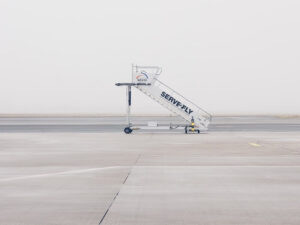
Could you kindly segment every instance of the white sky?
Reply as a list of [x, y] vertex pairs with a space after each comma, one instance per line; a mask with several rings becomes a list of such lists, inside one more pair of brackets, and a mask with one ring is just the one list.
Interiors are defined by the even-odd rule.
[[[226, 113], [267, 114], [265, 113], [300, 114], [300, 28], [300, 0], [253, 0], [249, 1], [233, 0], [187, 0], [183, 1], [169, 0], [111, 0], [107, 1], [99, 0], [76, 1], [72, 0], [53, 0], [49, 1], [33, 0], [0, 0], [0, 113], [125, 113], [125, 88], [114, 87], [114, 82], [131, 81], [131, 63], [146, 65], [158, 65], [164, 67], [160, 79], [205, 109], [213, 114]], [[133, 102], [134, 106], [133, 113], [165, 113], [161, 106], [135, 91]]]

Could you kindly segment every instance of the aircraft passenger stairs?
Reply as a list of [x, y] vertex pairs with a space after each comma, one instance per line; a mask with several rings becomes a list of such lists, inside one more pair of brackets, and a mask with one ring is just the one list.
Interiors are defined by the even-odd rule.
[[[128, 114], [130, 114], [131, 96], [131, 86], [135, 87], [149, 97], [173, 113], [183, 118], [188, 124], [186, 127], [186, 133], [188, 126], [196, 129], [198, 132], [207, 130], [210, 123], [213, 117], [207, 112], [191, 101], [184, 97], [180, 94], [162, 82], [157, 79], [161, 72], [162, 71], [160, 67], [153, 67], [133, 66], [132, 75], [132, 83], [121, 83], [115, 84], [119, 86], [124, 85], [128, 85]], [[130, 122], [128, 118], [129, 127], [130, 126]]]

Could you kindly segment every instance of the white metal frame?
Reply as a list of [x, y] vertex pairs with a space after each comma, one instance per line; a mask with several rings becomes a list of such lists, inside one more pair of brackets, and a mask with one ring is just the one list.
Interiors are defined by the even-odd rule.
[[[212, 115], [191, 101], [186, 98], [170, 87], [157, 79], [157, 78], [162, 72], [162, 68], [155, 66], [140, 66], [132, 65], [132, 83], [119, 83], [115, 85], [122, 86], [127, 86], [126, 94], [127, 96], [127, 122], [129, 129], [133, 128], [130, 118], [131, 112], [131, 87], [134, 86], [148, 96], [172, 112], [186, 120], [188, 124], [184, 127], [190, 126], [191, 122], [194, 129], [194, 125], [198, 130], [207, 130], [208, 126], [212, 119]], [[149, 76], [149, 80], [140, 82], [136, 76], [140, 70], [150, 71], [151, 76]], [[167, 100], [162, 97], [162, 92], [168, 93], [169, 96], [174, 96], [171, 103]], [[170, 129], [174, 129], [183, 126], [181, 125], [175, 125], [173, 128], [170, 123]], [[185, 111], [174, 102], [181, 103], [182, 107], [186, 106]], [[187, 113], [187, 108], [189, 108], [191, 112]]]

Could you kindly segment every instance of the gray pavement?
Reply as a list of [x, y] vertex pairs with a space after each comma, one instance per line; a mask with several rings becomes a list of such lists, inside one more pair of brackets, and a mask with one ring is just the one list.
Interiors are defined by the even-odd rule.
[[[126, 117], [116, 116], [110, 116], [102, 117], [40, 117], [36, 118], [32, 117], [12, 117], [14, 118], [4, 117], [0, 118], [0, 132], [80, 132], [99, 132], [103, 133], [110, 132], [121, 132], [126, 126]], [[300, 117], [287, 117], [265, 116], [228, 116], [224, 117], [214, 117], [209, 129], [210, 132], [228, 132], [249, 131], [258, 132], [256, 131], [275, 132], [283, 132], [300, 131]], [[183, 125], [187, 123], [177, 117], [158, 116], [154, 117], [146, 116], [132, 116], [132, 123], [137, 126], [145, 126], [148, 121], [157, 121], [159, 125], [165, 126], [169, 126], [170, 123]], [[182, 133], [182, 129], [176, 132]], [[161, 133], [164, 130], [160, 130]]]
[[[137, 132], [127, 136], [121, 132], [77, 132], [55, 130], [55, 132], [14, 132], [0, 132], [0, 225], [72, 225], [94, 224], [106, 225], [119, 224], [132, 225], [164, 225], [168, 224], [189, 225], [203, 224], [208, 225], [223, 225], [236, 224], [243, 225], [287, 224], [296, 225], [300, 224], [300, 132], [295, 130], [280, 132], [267, 132], [258, 129], [254, 131], [207, 132], [199, 135], [186, 135], [179, 132], [175, 133]], [[229, 124], [272, 124], [274, 119], [251, 121], [244, 118], [240, 123], [236, 120]], [[282, 120], [275, 122], [285, 124]]]

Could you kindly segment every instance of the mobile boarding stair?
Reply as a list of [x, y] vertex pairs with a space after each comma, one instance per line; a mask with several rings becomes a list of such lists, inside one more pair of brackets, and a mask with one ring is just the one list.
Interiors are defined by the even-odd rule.
[[173, 113], [181, 117], [186, 121], [186, 125], [170, 125], [169, 129], [184, 128], [185, 133], [199, 133], [208, 130], [208, 127], [213, 117], [207, 112], [195, 104], [184, 97], [180, 94], [157, 79], [163, 70], [159, 67], [136, 66], [132, 65], [132, 83], [116, 83], [116, 86], [127, 86], [127, 120], [128, 126], [124, 130], [125, 134], [130, 134], [133, 130], [142, 129], [141, 127], [136, 127], [132, 124], [130, 120], [132, 87], [136, 88]]

